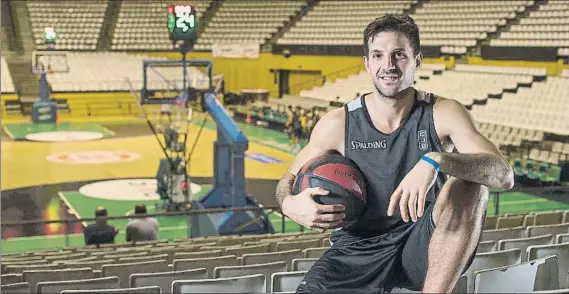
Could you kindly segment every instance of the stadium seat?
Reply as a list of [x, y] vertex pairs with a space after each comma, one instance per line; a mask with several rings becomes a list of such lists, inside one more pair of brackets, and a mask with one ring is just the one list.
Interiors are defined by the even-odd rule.
[[569, 223], [565, 224], [558, 224], [552, 225], [548, 225], [528, 226], [526, 229], [526, 236], [529, 237], [533, 237], [551, 234], [551, 235], [556, 236], [554, 235], [560, 234], [569, 233]]
[[482, 232], [481, 240], [479, 241], [488, 241], [495, 240], [495, 241], [503, 239], [511, 239], [520, 238], [524, 237], [525, 233], [524, 232], [525, 227], [519, 226], [521, 227], [512, 228], [500, 229], [490, 230], [486, 230]]
[[303, 250], [303, 257], [306, 258], [320, 258], [324, 252], [328, 250], [330, 247], [328, 246], [326, 247], [322, 247], [308, 248]]
[[536, 290], [549, 290], [558, 289], [559, 285], [558, 280], [549, 278], [553, 273], [557, 274], [557, 256], [549, 256], [551, 257], [540, 258], [527, 262], [511, 265], [480, 270], [474, 272], [474, 293], [527, 293]]
[[130, 275], [137, 273], [146, 273], [165, 272], [169, 270], [167, 260], [157, 260], [155, 261], [137, 262], [120, 264], [114, 263], [103, 265], [101, 268], [103, 278], [104, 277], [111, 277], [115, 276], [120, 278], [120, 288], [128, 288], [130, 281]]
[[[213, 278], [226, 278], [235, 277], [258, 274], [262, 274], [266, 277], [266, 281], [270, 281], [271, 277], [273, 273], [283, 272], [287, 272], [287, 263], [283, 261], [279, 261], [277, 262], [273, 262], [262, 264], [243, 265], [233, 266], [219, 266], [214, 269]], [[266, 283], [266, 289], [267, 293], [271, 291], [271, 287], [270, 283]]]
[[91, 268], [84, 268], [82, 269], [72, 269], [50, 270], [26, 271], [22, 272], [22, 280], [29, 283], [32, 290], [32, 293], [36, 293], [36, 287], [38, 283], [43, 282], [63, 281], [70, 280], [77, 280], [90, 279], [94, 278], [94, 274]]
[[62, 269], [65, 267], [61, 264], [29, 264], [25, 265], [23, 264], [21, 265], [8, 265], [7, 264], [5, 273], [22, 273], [23, 271], [30, 270], [51, 270]]
[[520, 215], [518, 216], [498, 217], [497, 222], [496, 229], [514, 228], [515, 227], [523, 226], [523, 224], [525, 216], [524, 215]]
[[195, 280], [177, 280], [172, 283], [173, 294], [196, 293], [266, 293], [266, 285], [267, 281], [264, 274], [257, 274], [253, 275], [227, 278]]
[[152, 286], [159, 286], [163, 294], [172, 293], [171, 284], [176, 280], [188, 280], [207, 279], [207, 269], [203, 268], [199, 269], [195, 269], [182, 271], [168, 271], [164, 272], [142, 273], [135, 273], [130, 275], [130, 288], [136, 288]]
[[302, 251], [299, 249], [292, 249], [294, 250], [278, 251], [279, 252], [264, 253], [244, 254], [242, 257], [242, 264], [247, 265], [265, 263], [279, 261], [287, 261], [287, 270], [290, 270], [292, 267], [292, 260], [295, 259], [302, 258]]
[[311, 269], [314, 264], [320, 258], [303, 258], [299, 259], [294, 259], [292, 262], [292, 271], [307, 271]]
[[555, 241], [553, 235], [545, 235], [541, 236], [524, 238], [510, 239], [505, 239], [499, 240], [497, 246], [499, 251], [502, 251], [510, 249], [520, 249], [522, 253], [521, 257], [521, 261], [523, 262], [527, 261], [526, 248], [533, 245], [544, 245], [551, 244]]
[[79, 290], [67, 290], [61, 291], [61, 294], [83, 294], [92, 293], [96, 294], [99, 293], [104, 294], [102, 293], [117, 294], [135, 294], [139, 293], [148, 294], [162, 294], [160, 287], [156, 286], [148, 286], [146, 287], [130, 288], [108, 289], [101, 289]]
[[534, 291], [530, 293], [533, 293], [550, 294], [568, 294], [569, 292], [569, 288], [565, 288], [567, 289], [548, 290], [540, 291]]
[[37, 284], [37, 294], [52, 293], [59, 293], [65, 290], [87, 290], [110, 289], [116, 289], [120, 288], [120, 281], [118, 276], [109, 277], [75, 280], [60, 281], [46, 282], [41, 282]]
[[302, 281], [306, 275], [307, 271], [288, 271], [290, 272], [273, 273], [271, 277], [271, 292], [286, 292], [295, 291]]
[[255, 253], [265, 253], [269, 252], [270, 248], [270, 244], [260, 244], [258, 245], [246, 246], [234, 248], [227, 248], [225, 252], [226, 255], [234, 255], [238, 257], [240, 257], [244, 254]]
[[487, 241], [479, 242], [477, 250], [477, 253], [483, 253], [492, 252], [496, 250], [496, 241], [494, 240], [489, 240], [491, 241]]
[[178, 259], [174, 260], [173, 265], [174, 271], [188, 270], [192, 269], [201, 268], [207, 268], [207, 278], [213, 278], [214, 274], [214, 269], [219, 266], [236, 266], [240, 265], [240, 261], [236, 257], [235, 255], [226, 255], [228, 256], [214, 257], [204, 258], [182, 259]]
[[31, 288], [29, 283], [25, 282], [21, 282], [21, 283], [8, 284], [4, 284], [0, 285], [0, 291], [3, 293], [10, 293], [21, 294], [19, 293], [26, 294], [31, 293]]
[[565, 243], [569, 243], [569, 233], [564, 233], [566, 234], [560, 234], [556, 235], [556, 243], [558, 244]]
[[466, 270], [464, 274], [467, 278], [467, 283], [468, 293], [473, 293], [474, 289], [474, 272], [480, 270], [494, 268], [502, 266], [512, 265], [520, 263], [522, 258], [522, 251], [518, 248], [499, 251], [484, 253], [477, 253], [470, 267]]
[[528, 260], [533, 260], [549, 256], [557, 256], [558, 260], [559, 276], [559, 285], [564, 286], [566, 281], [569, 277], [569, 243], [565, 243], [563, 244], [535, 245], [527, 247]]
[[0, 284], [3, 285], [19, 283], [23, 282], [22, 279], [22, 274], [2, 274], [0, 277]]

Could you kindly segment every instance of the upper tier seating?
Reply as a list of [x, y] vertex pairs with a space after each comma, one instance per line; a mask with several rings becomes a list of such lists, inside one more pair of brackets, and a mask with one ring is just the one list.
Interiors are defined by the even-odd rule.
[[267, 1], [250, 1], [233, 0], [224, 2], [206, 28], [204, 33], [200, 36], [194, 48], [197, 50], [211, 50], [214, 43], [225, 44], [263, 44], [297, 13], [301, 11], [302, 7], [306, 5], [305, 1], [296, 0], [290, 1], [269, 0]]
[[[233, 236], [217, 236], [168, 241], [140, 242], [136, 244], [107, 244], [97, 248], [92, 246], [67, 248], [60, 250], [41, 250], [17, 254], [2, 254], [1, 282], [3, 291], [12, 293], [17, 289], [25, 289], [23, 293], [59, 293], [65, 289], [86, 290], [97, 294], [96, 289], [122, 289], [131, 288], [131, 293], [161, 293], [157, 292], [141, 292], [141, 287], [159, 287], [163, 293], [272, 293], [294, 291], [306, 273], [330, 246], [330, 231], [323, 233], [299, 233]], [[545, 285], [545, 289], [566, 288], [569, 268], [568, 242], [569, 238], [569, 211], [539, 211], [513, 215], [487, 216], [476, 256], [472, 264], [462, 276], [454, 293], [472, 293], [480, 287], [476, 280], [477, 271], [503, 266], [525, 266], [527, 261], [537, 265], [544, 256], [554, 256], [555, 261], [546, 269], [538, 269], [534, 278], [524, 285], [530, 290], [538, 285]], [[505, 288], [508, 284], [493, 283], [483, 286], [489, 291]], [[515, 272], [503, 271], [510, 280], [520, 279]], [[400, 293], [400, 288], [393, 293]]]
[[362, 44], [363, 36], [363, 30], [367, 24], [379, 15], [386, 13], [402, 13], [405, 9], [409, 9], [417, 0], [397, 1], [374, 1], [358, 0], [356, 1], [321, 1], [304, 17], [281, 38], [277, 42], [277, 44], [296, 45], [301, 45], [305, 44], [314, 45], [358, 45]]
[[421, 37], [421, 45], [428, 46], [443, 46], [441, 49], [443, 53], [461, 54], [465, 54], [468, 48], [476, 46], [477, 42], [486, 38], [488, 33], [495, 32], [499, 26], [505, 25], [507, 20], [512, 19], [516, 17], [516, 12], [523, 12], [528, 6], [533, 5], [533, 1], [517, 0], [519, 1], [431, 1], [426, 3], [420, 8], [418, 8], [412, 16], [420, 29]]
[[9, 69], [4, 57], [1, 57], [1, 66], [0, 70], [1, 76], [0, 78], [1, 82], [1, 93], [15, 93], [15, 86], [12, 79]]
[[[521, 19], [519, 24], [512, 25], [509, 31], [501, 33], [498, 39], [494, 39], [490, 41], [490, 46], [506, 46], [521, 47], [525, 46], [538, 47], [562, 47], [569, 48], [569, 2], [562, 0], [550, 0], [545, 4], [541, 4], [537, 11], [531, 11], [528, 16]], [[565, 50], [560, 50], [561, 55], [569, 56]]]
[[[299, 96], [304, 97], [324, 100], [325, 101], [336, 101], [336, 97], [340, 97], [340, 102], [347, 102], [353, 99], [357, 93], [362, 94], [369, 92], [373, 90], [373, 85], [369, 75], [366, 71], [361, 71], [360, 73], [348, 76], [347, 78], [342, 78], [338, 79], [333, 82], [326, 82], [322, 87], [315, 87], [310, 90], [304, 90], [299, 93]], [[418, 80], [422, 77], [429, 77], [433, 76], [434, 72], [440, 72], [446, 70], [443, 64], [423, 64], [422, 68], [416, 71], [415, 79]]]
[[[458, 64], [454, 70], [445, 70], [444, 65], [438, 64], [423, 64], [421, 69], [416, 72], [415, 83], [415, 88], [456, 100], [465, 105], [473, 108], [472, 114], [479, 123], [489, 123], [480, 129], [488, 138], [498, 146], [505, 145], [519, 146], [523, 140], [538, 141], [543, 139], [545, 129], [539, 127], [531, 121], [521, 121], [517, 123], [505, 122], [506, 118], [501, 117], [501, 110], [494, 110], [496, 103], [503, 103], [504, 99], [494, 99], [490, 97], [509, 97], [515, 100], [519, 97], [507, 91], [516, 91], [520, 93], [530, 91], [536, 87], [540, 87], [545, 83], [533, 81], [543, 79], [546, 74], [545, 69], [534, 68], [483, 66]], [[361, 94], [373, 91], [373, 86], [368, 73], [363, 71], [358, 74], [352, 75], [346, 78], [327, 83], [320, 87], [316, 87], [310, 90], [301, 91], [300, 96], [328, 101], [334, 101], [338, 95], [343, 103], [353, 99], [357, 93]], [[569, 86], [552, 85], [553, 81], [549, 86], [555, 88], [556, 97], [563, 97], [567, 96], [562, 88]], [[555, 108], [561, 114], [565, 108], [558, 106], [528, 106], [537, 109], [541, 107]], [[486, 111], [496, 114], [492, 118], [486, 117]], [[527, 116], [517, 116], [517, 119], [523, 119]], [[556, 132], [562, 132], [561, 125]], [[547, 81], [558, 79], [549, 77]], [[480, 102], [487, 105], [475, 105]], [[530, 116], [534, 119], [538, 116]]]
[[34, 40], [36, 45], [39, 50], [47, 48], [44, 44], [44, 35], [46, 27], [54, 27], [57, 34], [57, 43], [54, 49], [61, 50], [95, 50], [101, 31], [108, 2], [104, 0], [80, 1], [41, 1], [31, 0], [26, 2], [29, 14]]
[[[53, 73], [49, 75], [49, 82], [54, 92], [83, 91], [128, 91], [129, 87], [125, 80], [126, 77], [131, 81], [135, 89], [142, 89], [142, 70], [143, 60], [165, 60], [165, 58], [153, 58], [143, 55], [131, 55], [124, 53], [87, 53], [67, 52], [67, 62], [69, 69], [69, 73]], [[175, 83], [177, 88], [181, 90], [183, 83], [183, 75], [181, 67], [162, 67], [157, 70], [159, 74], [151, 70], [147, 70], [147, 89], [154, 89], [173, 90], [172, 86], [168, 85], [158, 74], [165, 76], [169, 80]], [[206, 88], [208, 79], [195, 67], [189, 67], [188, 74], [193, 86], [199, 88]]]
[[534, 82], [531, 88], [519, 88], [517, 93], [503, 93], [501, 99], [488, 99], [487, 104], [482, 106], [475, 105], [472, 110], [472, 114], [477, 121], [498, 124], [513, 127], [523, 127], [535, 130], [554, 133], [562, 135], [569, 135], [569, 117], [567, 114], [569, 110], [569, 79], [566, 77], [553, 77], [549, 76], [545, 82]]
[[[125, 0], [122, 3], [112, 41], [111, 50], [173, 50], [172, 42], [169, 38], [166, 22], [167, 16], [167, 6], [175, 4], [175, 2], [162, 0], [156, 1], [147, 1]], [[198, 23], [199, 25], [203, 13], [208, 9], [213, 0], [200, 0], [191, 2], [197, 9]]]
[[[542, 69], [514, 68], [509, 68], [486, 66], [457, 65], [454, 71], [444, 70], [444, 65], [438, 64], [423, 64], [421, 68], [416, 72], [415, 87], [427, 91], [435, 93], [444, 97], [455, 99], [468, 106], [473, 104], [475, 100], [484, 101], [491, 95], [499, 95], [506, 89], [515, 89], [520, 84], [531, 84], [534, 78], [543, 78], [546, 71]], [[301, 91], [300, 96], [333, 101], [338, 95], [343, 103], [354, 98], [357, 92], [361, 94], [372, 91], [373, 87], [370, 77], [366, 70], [345, 79], [340, 79], [309, 90]], [[440, 75], [434, 74], [434, 71], [440, 71]], [[492, 78], [488, 78], [491, 74]]]

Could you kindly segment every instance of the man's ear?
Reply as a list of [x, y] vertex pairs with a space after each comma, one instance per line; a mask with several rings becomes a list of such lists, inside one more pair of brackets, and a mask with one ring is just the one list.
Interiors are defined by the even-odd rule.
[[368, 58], [367, 56], [363, 56], [362, 59], [362, 60], [367, 71], [370, 72], [370, 70], [368, 64]]
[[422, 64], [423, 59], [423, 55], [422, 52], [419, 52], [419, 55], [418, 53], [415, 59], [416, 59], [416, 68], [419, 68]]

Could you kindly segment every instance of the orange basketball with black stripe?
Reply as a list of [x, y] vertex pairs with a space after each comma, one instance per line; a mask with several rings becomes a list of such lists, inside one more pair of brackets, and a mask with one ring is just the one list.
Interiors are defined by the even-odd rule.
[[303, 166], [296, 177], [293, 188], [293, 193], [298, 194], [307, 188], [312, 187], [319, 187], [329, 191], [328, 195], [317, 195], [314, 199], [317, 203], [325, 205], [332, 204], [343, 204], [346, 208], [345, 212], [347, 223], [344, 227], [348, 227], [355, 223], [364, 213], [366, 206], [366, 182], [365, 177], [354, 162], [338, 153], [331, 153], [312, 159]]

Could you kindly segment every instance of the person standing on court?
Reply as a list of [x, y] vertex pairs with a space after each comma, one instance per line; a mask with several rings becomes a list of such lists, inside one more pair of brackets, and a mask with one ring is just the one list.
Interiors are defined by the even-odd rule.
[[118, 234], [119, 230], [112, 226], [107, 224], [107, 220], [103, 218], [107, 217], [107, 210], [103, 207], [98, 207], [95, 211], [96, 222], [87, 226], [84, 230], [84, 235], [85, 245], [113, 244], [116, 235]]
[[[388, 291], [396, 287], [428, 293], [450, 293], [459, 277], [471, 264], [481, 236], [489, 194], [488, 188], [512, 189], [514, 182], [512, 168], [495, 145], [479, 132], [472, 117], [462, 104], [451, 97], [445, 98], [413, 88], [415, 70], [420, 67], [423, 59], [420, 49], [419, 30], [411, 16], [387, 14], [370, 22], [363, 32], [364, 53], [363, 62], [375, 89], [324, 115], [316, 125], [307, 146], [301, 150], [277, 186], [276, 198], [284, 214], [299, 224], [318, 230], [336, 228], [330, 238], [331, 246], [311, 268], [297, 289], [297, 293], [345, 291], [369, 292]], [[312, 158], [326, 154], [331, 150], [337, 151], [355, 162], [366, 178], [368, 188], [366, 210], [354, 227], [342, 228], [345, 208], [341, 205], [320, 205], [313, 200], [312, 196], [328, 194], [321, 188], [308, 188], [297, 195], [292, 195], [292, 186], [299, 169]]]
[[[150, 241], [158, 240], [158, 232], [159, 224], [157, 220], [153, 217], [146, 217], [142, 218], [137, 218], [130, 220], [127, 225], [126, 232], [126, 242]], [[135, 216], [143, 216], [147, 214], [146, 206], [143, 204], [137, 204], [135, 207]]]

